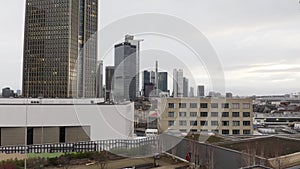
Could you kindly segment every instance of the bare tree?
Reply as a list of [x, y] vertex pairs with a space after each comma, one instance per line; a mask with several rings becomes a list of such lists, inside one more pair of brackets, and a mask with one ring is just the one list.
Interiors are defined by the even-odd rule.
[[214, 169], [215, 167], [216, 160], [215, 159], [215, 148], [213, 146], [209, 145], [207, 145], [206, 151], [207, 149], [206, 155], [207, 153], [206, 160], [206, 165], [207, 167], [205, 168], [210, 169]]
[[94, 152], [92, 156], [92, 159], [95, 160], [96, 164], [102, 169], [108, 168], [107, 167], [108, 159], [108, 155], [107, 151], [103, 151], [99, 152]]
[[241, 151], [242, 155], [241, 153], [241, 165], [242, 167], [255, 165], [256, 163], [256, 150], [257, 148], [256, 143], [252, 142], [249, 142], [245, 143], [245, 149]]

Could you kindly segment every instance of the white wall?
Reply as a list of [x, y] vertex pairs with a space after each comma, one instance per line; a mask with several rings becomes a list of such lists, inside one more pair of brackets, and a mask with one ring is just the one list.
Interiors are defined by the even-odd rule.
[[27, 126], [73, 126], [78, 126], [87, 125], [91, 126], [91, 140], [118, 139], [124, 139], [131, 138], [134, 132], [134, 128], [133, 124], [134, 120], [134, 107], [133, 103], [126, 105], [28, 105], [27, 109], [25, 105], [0, 105], [0, 127], [22, 127], [26, 125], [26, 108], [27, 110]]

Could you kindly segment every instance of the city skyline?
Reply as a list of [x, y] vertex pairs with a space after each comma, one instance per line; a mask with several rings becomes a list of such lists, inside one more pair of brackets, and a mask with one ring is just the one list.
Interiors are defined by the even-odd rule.
[[[111, 1], [101, 1], [99, 7], [100, 12], [101, 27], [121, 18], [138, 13], [152, 12], [157, 13], [164, 13], [181, 18], [189, 22], [203, 32], [215, 48], [218, 54], [224, 69], [226, 85], [226, 90], [238, 95], [269, 94], [281, 94], [299, 92], [299, 65], [300, 61], [298, 56], [300, 52], [298, 45], [300, 37], [299, 22], [296, 22], [299, 18], [300, 9], [298, 1], [284, 1], [280, 0], [272, 1], [263, 1], [240, 2], [232, 0], [224, 2], [197, 2], [195, 1], [188, 3], [172, 1], [160, 2], [160, 6], [156, 9], [158, 1], [148, 2], [131, 0], [133, 5], [123, 9], [120, 8], [109, 10], [109, 6], [115, 6], [119, 2], [113, 0]], [[2, 11], [4, 13], [13, 13], [10, 18], [6, 18], [7, 15], [2, 15], [1, 20], [5, 23], [6, 27], [1, 27], [2, 36], [4, 39], [1, 45], [1, 60], [6, 62], [1, 68], [0, 78], [1, 76], [0, 87], [10, 87], [15, 90], [21, 89], [22, 69], [23, 34], [25, 7], [25, 2], [13, 1], [9, 1]], [[191, 67], [191, 71], [195, 77], [196, 84], [206, 84], [206, 80], [201, 81], [204, 77], [195, 73], [203, 71], [191, 64], [187, 63]], [[156, 39], [149, 37], [143, 44], [144, 49], [151, 48], [151, 44]], [[184, 52], [178, 51], [172, 51], [179, 57], [185, 57]], [[190, 13], [185, 13], [182, 4], [186, 5], [184, 8], [191, 8]], [[166, 50], [171, 51], [171, 46], [165, 45]], [[108, 60], [105, 64], [110, 66], [112, 62]], [[160, 65], [164, 66], [164, 62], [160, 61]], [[158, 41], [157, 46], [162, 46]], [[238, 8], [232, 8], [232, 6], [238, 6]], [[190, 79], [194, 78], [186, 77]]]

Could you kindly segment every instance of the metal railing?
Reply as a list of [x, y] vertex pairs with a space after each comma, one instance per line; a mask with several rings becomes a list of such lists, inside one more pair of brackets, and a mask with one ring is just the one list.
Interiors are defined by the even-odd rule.
[[137, 140], [130, 139], [126, 140], [126, 139], [107, 140], [91, 141], [87, 142], [69, 143], [61, 143], [49, 144], [39, 145], [17, 146], [1, 146], [0, 149], [0, 153], [11, 154], [19, 153], [24, 154], [25, 152], [28, 153], [58, 153], [79, 152], [84, 152], [101, 151], [105, 150], [109, 151], [113, 149], [125, 149], [129, 150], [134, 148], [138, 148], [142, 146], [149, 145], [154, 145], [156, 142], [157, 138], [155, 137], [146, 137], [148, 138], [140, 139], [135, 139]]

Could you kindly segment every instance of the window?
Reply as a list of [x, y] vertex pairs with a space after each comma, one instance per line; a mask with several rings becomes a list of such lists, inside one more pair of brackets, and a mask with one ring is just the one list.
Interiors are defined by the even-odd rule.
[[206, 103], [200, 103], [200, 108], [208, 108], [208, 104]]
[[240, 115], [240, 113], [238, 112], [232, 112], [232, 117], [239, 117]]
[[28, 128], [27, 129], [27, 143], [28, 145], [32, 145], [33, 143], [33, 141], [34, 129], [30, 127]]
[[243, 121], [243, 126], [250, 126], [251, 122], [250, 124], [250, 121]]
[[239, 135], [240, 134], [240, 130], [232, 130], [232, 134], [235, 135]]
[[211, 117], [218, 117], [218, 112], [211, 112]]
[[229, 126], [229, 121], [222, 121], [222, 126]]
[[190, 132], [192, 132], [196, 133], [197, 131], [197, 129], [191, 129]]
[[212, 132], [217, 133], [219, 133], [219, 130], [218, 129], [214, 129], [213, 131], [212, 129]]
[[197, 117], [197, 112], [190, 112], [190, 117]]
[[240, 104], [238, 103], [232, 103], [232, 109], [239, 109], [240, 108]]
[[211, 126], [218, 126], [218, 121], [211, 121]]
[[60, 127], [59, 130], [59, 142], [61, 143], [65, 143], [65, 138], [66, 128], [64, 127]]
[[229, 134], [229, 130], [222, 130], [222, 134], [227, 135]]
[[179, 117], [186, 117], [186, 112], [179, 112]]
[[175, 113], [173, 112], [168, 112], [168, 117], [175, 117]]
[[222, 117], [229, 117], [229, 112], [223, 112], [222, 115]]
[[206, 112], [200, 112], [200, 117], [207, 117], [208, 113]]
[[250, 117], [250, 112], [243, 112], [243, 117]]
[[248, 135], [250, 134], [250, 130], [243, 130], [243, 134]]
[[183, 120], [180, 120], [179, 122], [179, 126], [187, 126], [187, 121]]
[[190, 108], [198, 108], [197, 103], [190, 103]]
[[250, 103], [243, 103], [243, 109], [250, 109]]
[[218, 103], [211, 103], [211, 108], [218, 108]]
[[175, 103], [169, 103], [168, 106], [170, 108], [175, 108]]
[[222, 107], [220, 108], [229, 108], [229, 103], [222, 103]]
[[190, 121], [190, 126], [197, 126], [197, 121]]
[[181, 129], [178, 131], [182, 132], [186, 132], [186, 129]]
[[232, 124], [232, 126], [240, 126], [240, 121], [233, 121]]
[[186, 103], [179, 103], [179, 108], [186, 108]]
[[168, 122], [168, 126], [174, 126], [175, 125], [174, 120], [169, 120]]
[[200, 126], [207, 126], [208, 125], [207, 121], [200, 121]]

